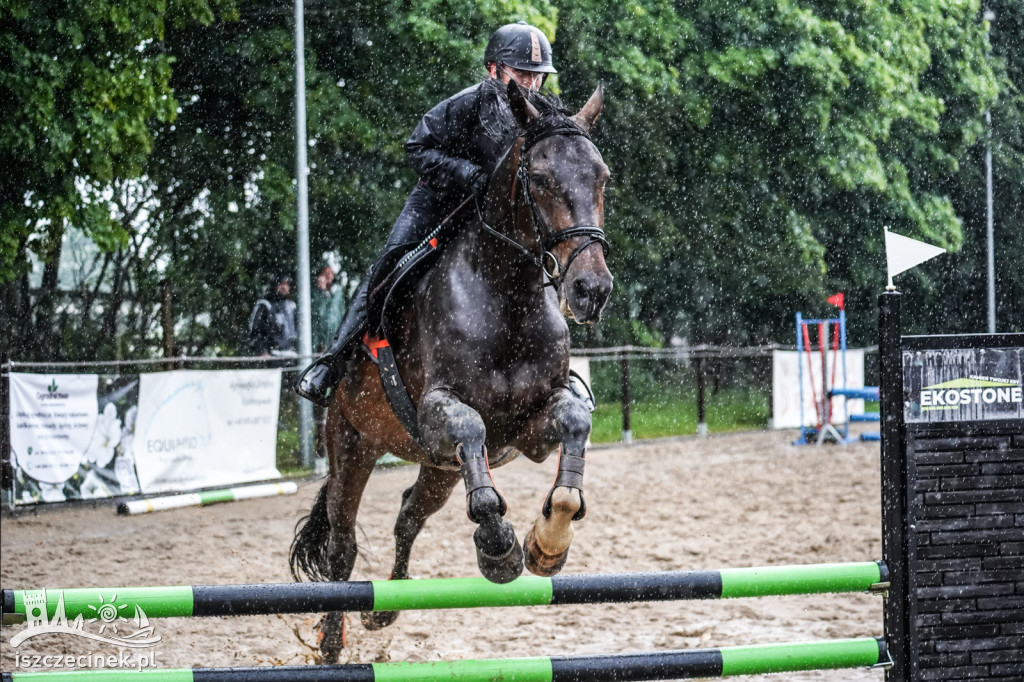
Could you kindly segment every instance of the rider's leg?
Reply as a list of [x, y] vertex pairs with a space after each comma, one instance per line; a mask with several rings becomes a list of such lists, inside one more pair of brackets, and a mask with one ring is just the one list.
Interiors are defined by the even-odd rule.
[[437, 194], [427, 186], [421, 184], [411, 193], [388, 238], [384, 250], [369, 273], [365, 276], [348, 309], [330, 346], [325, 353], [301, 374], [294, 390], [301, 396], [319, 405], [326, 406], [330, 404], [337, 384], [341, 376], [342, 359], [350, 345], [362, 336], [367, 325], [367, 295], [371, 282], [375, 283], [388, 273], [379, 271], [396, 262], [395, 254], [408, 250], [423, 240], [436, 225], [442, 212], [441, 202]]

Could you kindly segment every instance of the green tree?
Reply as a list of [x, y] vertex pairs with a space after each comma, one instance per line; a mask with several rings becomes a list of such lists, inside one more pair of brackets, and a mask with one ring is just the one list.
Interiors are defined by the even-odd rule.
[[987, 4], [996, 16], [991, 26], [991, 63], [998, 76], [999, 98], [991, 104], [991, 138], [981, 137], [960, 157], [958, 170], [944, 179], [943, 185], [963, 221], [964, 238], [962, 251], [937, 258], [929, 270], [933, 276], [925, 283], [916, 285], [908, 293], [928, 303], [912, 313], [916, 330], [924, 333], [953, 332], [972, 333], [987, 331], [987, 275], [985, 146], [988, 141], [992, 148], [996, 287], [996, 330], [1003, 332], [1024, 332], [1024, 249], [1024, 91], [1024, 53], [1019, 39], [1024, 32], [1024, 7], [1019, 2], [999, 0]]
[[[153, 145], [152, 125], [174, 119], [176, 103], [169, 85], [172, 60], [160, 47], [167, 25], [210, 24], [223, 4], [217, 0], [140, 0], [126, 3], [109, 0], [81, 0], [69, 3], [5, 0], [0, 7], [0, 149], [5, 161], [0, 189], [0, 282], [4, 284], [4, 304], [19, 330], [43, 337], [54, 318], [54, 300], [62, 239], [67, 225], [75, 225], [105, 250], [121, 248], [129, 242], [130, 228], [120, 217], [111, 214], [109, 205], [117, 184], [140, 176]], [[46, 262], [40, 293], [31, 301], [25, 276], [31, 252]], [[48, 341], [36, 349], [44, 354], [52, 350]], [[26, 324], [34, 315], [39, 325]]]
[[[615, 312], [659, 329], [664, 339], [676, 333], [691, 341], [739, 343], [772, 339], [788, 340], [793, 311], [806, 305], [822, 309], [824, 295], [845, 288], [870, 319], [868, 304], [883, 283], [882, 226], [952, 248], [961, 244], [960, 221], [940, 181], [956, 170], [958, 157], [981, 133], [981, 113], [996, 94], [996, 82], [985, 58], [978, 3], [888, 2], [884, 3], [759, 1], [741, 5], [712, 0], [681, 4], [663, 1], [616, 3], [599, 1], [561, 6], [558, 51], [569, 56], [563, 76], [567, 96], [600, 77], [608, 83], [609, 105], [601, 140], [619, 184], [609, 204], [609, 221], [616, 231], [619, 278], [631, 284], [616, 301]], [[869, 319], [854, 332], [863, 335], [874, 323]]]

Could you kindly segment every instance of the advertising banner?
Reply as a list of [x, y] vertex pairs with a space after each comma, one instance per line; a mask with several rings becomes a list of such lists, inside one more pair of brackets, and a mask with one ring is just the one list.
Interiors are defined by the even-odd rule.
[[276, 441], [281, 379], [280, 369], [221, 371], [184, 370], [142, 375], [134, 447], [136, 468], [142, 493], [150, 493], [189, 490], [277, 478], [281, 476], [276, 467]]
[[10, 389], [11, 447], [18, 467], [38, 482], [54, 485], [62, 483], [72, 477], [84, 458], [96, 428], [98, 414], [97, 403], [98, 375], [21, 374], [13, 372], [10, 376]]
[[131, 448], [138, 380], [133, 377], [104, 377], [93, 374], [81, 375], [11, 373], [10, 378], [10, 404], [9, 417], [13, 474], [14, 500], [17, 505], [80, 499], [91, 499], [138, 493], [139, 489], [131, 453]]
[[953, 349], [903, 351], [905, 421], [909, 423], [984, 421], [1010, 419], [1024, 419], [1024, 348], [955, 348]]
[[[772, 389], [773, 411], [773, 428], [778, 429], [798, 428], [802, 426], [817, 427], [817, 413], [814, 401], [822, 398], [822, 363], [820, 353], [799, 353], [795, 351], [773, 351], [773, 382]], [[864, 388], [864, 349], [847, 349], [845, 363], [845, 387], [843, 381], [844, 371], [841, 356], [829, 353], [829, 386], [835, 388]], [[863, 399], [832, 398], [832, 423], [838, 424], [847, 422], [846, 414], [862, 414], [865, 408]], [[801, 370], [802, 374], [803, 416], [804, 424], [800, 424]], [[839, 363], [833, 374], [833, 362]], [[810, 359], [810, 368], [808, 368], [808, 355]]]

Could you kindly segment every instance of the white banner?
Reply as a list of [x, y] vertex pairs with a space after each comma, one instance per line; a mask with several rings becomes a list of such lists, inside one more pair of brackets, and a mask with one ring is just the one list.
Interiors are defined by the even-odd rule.
[[[773, 427], [777, 429], [800, 428], [800, 375], [802, 369], [803, 393], [803, 426], [817, 426], [817, 412], [814, 402], [815, 392], [819, 401], [822, 396], [822, 364], [820, 351], [810, 352], [810, 370], [808, 364], [808, 352], [799, 353], [795, 351], [773, 351]], [[842, 355], [828, 351], [828, 388], [864, 388], [864, 349], [848, 349], [846, 353], [845, 368], [846, 381], [845, 387]], [[845, 405], [850, 414], [860, 414], [864, 412], [864, 401], [859, 399], [845, 400], [839, 396], [832, 399], [832, 424], [846, 423]], [[833, 375], [833, 365], [839, 363]], [[813, 373], [813, 391], [811, 378]]]
[[[34, 480], [53, 488], [53, 495], [45, 495], [46, 502], [58, 494], [57, 485], [69, 480], [78, 470], [92, 444], [98, 421], [98, 375], [32, 374], [10, 373], [10, 436], [14, 465]], [[64, 500], [62, 492], [56, 499]]]
[[142, 375], [134, 446], [136, 467], [142, 492], [148, 493], [189, 490], [277, 478], [281, 476], [276, 467], [276, 441], [281, 379], [281, 369], [210, 371], [185, 370]]

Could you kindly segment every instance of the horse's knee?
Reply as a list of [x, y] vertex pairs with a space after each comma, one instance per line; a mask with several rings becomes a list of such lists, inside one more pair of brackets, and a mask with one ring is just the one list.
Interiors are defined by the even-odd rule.
[[585, 443], [590, 434], [592, 426], [591, 414], [583, 403], [575, 399], [565, 399], [558, 402], [555, 410], [553, 422], [558, 432], [558, 439], [563, 442]]
[[483, 419], [478, 412], [443, 390], [436, 390], [428, 393], [421, 402], [418, 416], [421, 434], [425, 446], [437, 464], [449, 464], [456, 448], [461, 447], [471, 454], [482, 451], [486, 436], [486, 429]]

